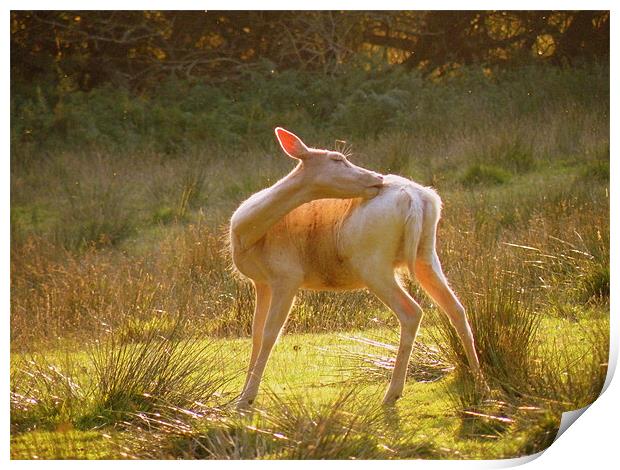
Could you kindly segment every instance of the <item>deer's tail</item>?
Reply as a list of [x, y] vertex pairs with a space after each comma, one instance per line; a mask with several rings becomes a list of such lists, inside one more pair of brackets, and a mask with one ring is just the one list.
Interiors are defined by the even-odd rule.
[[436, 229], [441, 213], [441, 209], [442, 203], [440, 198], [434, 190], [430, 188], [418, 188], [408, 193], [411, 201], [405, 224], [404, 235], [404, 254], [411, 277], [415, 277], [415, 264], [418, 257], [430, 258], [435, 251]]

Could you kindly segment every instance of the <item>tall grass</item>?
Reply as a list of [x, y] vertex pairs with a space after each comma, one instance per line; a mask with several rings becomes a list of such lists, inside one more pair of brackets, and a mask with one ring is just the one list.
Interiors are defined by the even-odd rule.
[[187, 410], [195, 407], [218, 406], [223, 397], [219, 395], [222, 388], [232, 376], [231, 371], [227, 371], [220, 365], [228, 361], [221, 350], [208, 341], [184, 340], [180, 339], [180, 330], [183, 325], [178, 320], [167, 336], [162, 336], [157, 329], [153, 329], [138, 343], [118, 342], [114, 336], [96, 346], [92, 353], [93, 374], [97, 383], [94, 414], [101, 413], [103, 419], [109, 419], [112, 415], [114, 420], [131, 419], [132, 415], [139, 415], [152, 413], [163, 408], [169, 410]]
[[[139, 336], [152, 322], [151, 327], [166, 327], [166, 323], [158, 320], [179, 316], [192, 317], [191, 335], [237, 335], [249, 331], [251, 323], [251, 304], [253, 300], [250, 286], [231, 275], [228, 257], [217, 236], [208, 227], [199, 224], [166, 236], [149, 255], [131, 255], [108, 249], [102, 251], [92, 248], [82, 252], [54, 251], [46, 241], [39, 237], [29, 237], [23, 245], [13, 251], [12, 263], [13, 289], [12, 305], [14, 313], [11, 318], [13, 346], [27, 349], [32, 342], [39, 342], [61, 335], [70, 338], [94, 339], [101, 330], [111, 327], [122, 327], [128, 337]], [[36, 251], [40, 256], [29, 256], [31, 250]], [[45, 259], [40, 255], [45, 252], [52, 255]]]
[[[246, 334], [250, 330], [253, 296], [251, 285], [232, 275], [223, 226], [212, 222], [204, 212], [195, 222], [183, 225], [177, 223], [116, 248], [110, 247], [75, 250], [60, 249], [42, 235], [19, 235], [14, 238], [12, 253], [12, 328], [13, 346], [27, 347], [32, 340], [98, 331], [102, 324], [137, 323], [133, 328], [154, 318], [180, 313], [193, 319], [196, 333], [224, 335]], [[605, 301], [609, 291], [607, 210], [609, 205], [604, 186], [587, 187], [576, 181], [573, 188], [565, 189], [575, 177], [569, 174], [561, 179], [538, 179], [522, 185], [473, 192], [444, 191], [445, 214], [439, 233], [440, 257], [459, 295], [478, 292], [482, 281], [494, 278], [497, 270], [513, 271], [514, 285], [501, 295], [523, 288], [540, 304], [569, 316], [578, 304]], [[391, 321], [377, 300], [366, 294], [303, 293], [288, 325], [291, 331], [322, 331], [337, 328], [371, 327], [376, 319]], [[494, 260], [483, 253], [495, 253], [502, 260]], [[426, 299], [416, 288], [415, 295], [425, 303]], [[478, 302], [478, 297], [471, 297], [471, 303]]]

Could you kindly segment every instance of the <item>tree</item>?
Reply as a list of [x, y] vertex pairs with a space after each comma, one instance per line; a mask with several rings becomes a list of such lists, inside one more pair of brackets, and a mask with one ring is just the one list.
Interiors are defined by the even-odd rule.
[[360, 58], [380, 57], [385, 64], [401, 64], [431, 73], [438, 73], [456, 66], [474, 64], [506, 65], [527, 60], [547, 61], [556, 64], [572, 64], [577, 61], [607, 60], [609, 53], [609, 11], [421, 11], [385, 12], [310, 11], [306, 12], [268, 11], [154, 11], [12, 11], [11, 16], [11, 72], [13, 81], [23, 82], [49, 80], [70, 82], [68, 86], [84, 90], [107, 83], [136, 88], [147, 87], [168, 75], [186, 78], [199, 77], [210, 81], [239, 79], [262, 63], [272, 64], [274, 70], [297, 69], [326, 74], [338, 73], [342, 66]]

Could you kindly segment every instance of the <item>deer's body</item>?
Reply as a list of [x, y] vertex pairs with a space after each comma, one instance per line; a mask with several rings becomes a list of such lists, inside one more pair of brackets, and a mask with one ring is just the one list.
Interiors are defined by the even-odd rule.
[[253, 195], [238, 208], [231, 220], [231, 245], [234, 264], [241, 273], [253, 281], [256, 291], [256, 302], [253, 326], [253, 347], [245, 387], [240, 399], [240, 406], [246, 406], [254, 400], [271, 350], [288, 315], [297, 291], [301, 288], [319, 290], [347, 290], [367, 288], [378, 296], [397, 316], [401, 325], [401, 339], [391, 383], [383, 401], [390, 404], [402, 394], [408, 361], [422, 316], [421, 308], [402, 287], [394, 271], [405, 266], [447, 314], [460, 336], [474, 374], [481, 379], [473, 338], [463, 308], [447, 284], [435, 250], [436, 227], [440, 216], [441, 200], [433, 190], [396, 175], [379, 175], [351, 164], [339, 153], [307, 148], [293, 133], [277, 128], [276, 133], [285, 152], [302, 161], [296, 169], [273, 186]]
[[389, 263], [392, 270], [405, 267], [410, 263], [406, 255], [415, 249], [413, 245], [422, 234], [413, 234], [407, 230], [408, 226], [424, 219], [425, 214], [432, 224], [438, 218], [441, 201], [433, 190], [394, 175], [386, 175], [380, 193], [372, 199], [320, 199], [305, 203], [294, 209], [273, 225], [259, 242], [240, 254], [233, 249], [235, 265], [240, 272], [255, 282], [270, 284], [285, 276], [298, 279], [301, 288], [317, 290], [350, 290], [366, 288], [365, 270], [375, 266], [368, 266], [368, 261], [379, 255]]

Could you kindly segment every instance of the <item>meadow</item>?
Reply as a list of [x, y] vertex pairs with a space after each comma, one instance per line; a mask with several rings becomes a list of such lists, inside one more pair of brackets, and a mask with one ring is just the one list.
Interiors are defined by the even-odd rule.
[[[294, 72], [258, 72], [251, 82], [219, 85], [169, 81], [152, 93], [135, 94], [106, 86], [86, 93], [57, 88], [13, 88], [11, 107], [11, 453], [12, 459], [95, 458], [464, 459], [517, 457], [545, 449], [554, 439], [562, 411], [580, 408], [596, 399], [606, 376], [609, 341], [609, 68], [595, 65], [571, 68], [522, 66], [502, 71], [466, 69], [438, 80], [400, 72], [364, 73], [358, 70], [326, 78]], [[389, 311], [367, 292], [301, 293], [269, 363], [255, 411], [242, 415], [231, 406], [242, 385], [249, 354], [253, 288], [232, 270], [226, 238], [228, 218], [242, 200], [285, 175], [295, 164], [278, 149], [272, 129], [279, 124], [293, 130], [312, 146], [346, 149], [355, 164], [384, 173], [396, 173], [437, 189], [445, 204], [438, 237], [438, 251], [448, 279], [467, 310], [491, 393], [483, 396], [474, 389], [461, 348], [447, 321], [412, 279], [406, 284], [425, 311], [402, 398], [393, 409], [379, 406], [396, 351], [398, 324]]]

